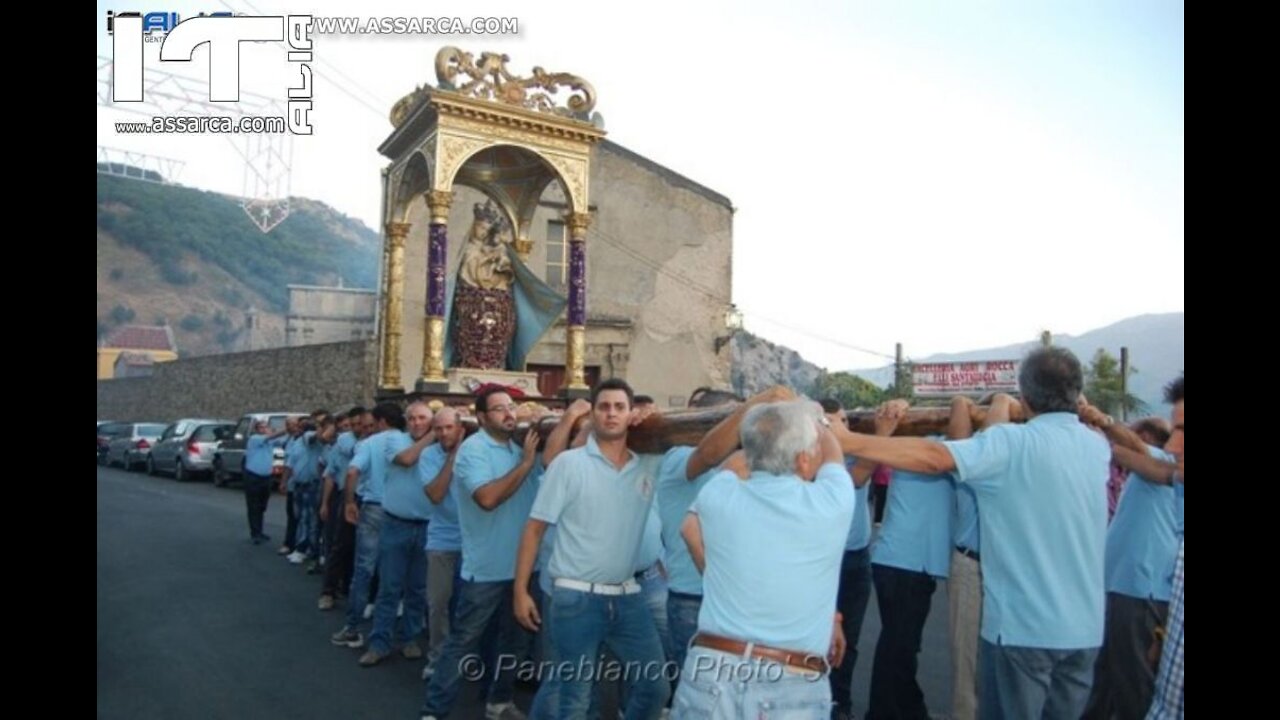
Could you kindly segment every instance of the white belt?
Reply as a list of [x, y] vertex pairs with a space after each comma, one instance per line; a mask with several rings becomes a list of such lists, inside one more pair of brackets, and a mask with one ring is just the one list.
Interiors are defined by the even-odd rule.
[[563, 578], [556, 578], [553, 582], [554, 586], [588, 593], [613, 596], [637, 594], [642, 591], [640, 585], [632, 578], [621, 583], [613, 584], [592, 583]]

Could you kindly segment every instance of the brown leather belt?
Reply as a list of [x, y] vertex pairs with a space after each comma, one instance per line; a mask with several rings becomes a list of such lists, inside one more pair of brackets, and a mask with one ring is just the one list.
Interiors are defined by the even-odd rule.
[[[762, 645], [750, 645], [750, 657], [775, 661], [793, 669], [822, 673], [826, 673], [829, 669], [825, 658], [813, 654], [770, 647]], [[691, 644], [739, 656], [747, 656], [749, 643], [708, 633], [699, 632], [695, 636]]]

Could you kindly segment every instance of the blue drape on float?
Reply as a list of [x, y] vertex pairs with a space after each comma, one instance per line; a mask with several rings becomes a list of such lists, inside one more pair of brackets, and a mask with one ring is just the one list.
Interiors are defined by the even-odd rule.
[[[564, 311], [568, 299], [549, 286], [523, 263], [509, 243], [505, 248], [514, 271], [515, 281], [513, 286], [516, 317], [516, 330], [507, 357], [507, 370], [524, 371], [527, 357], [538, 341], [542, 338]], [[446, 367], [453, 367], [454, 343], [454, 333], [452, 313], [454, 295], [452, 291], [447, 293], [445, 316], [446, 335], [444, 353]], [[458, 280], [456, 272], [452, 280], [455, 291]]]

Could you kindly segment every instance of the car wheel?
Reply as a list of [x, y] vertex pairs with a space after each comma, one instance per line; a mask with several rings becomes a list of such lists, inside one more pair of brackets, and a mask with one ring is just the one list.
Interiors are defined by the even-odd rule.
[[148, 456], [146, 463], [146, 471], [148, 475], [153, 476], [157, 475], [157, 470], [155, 466], [154, 461], [152, 457]]
[[220, 460], [215, 459], [213, 463], [212, 476], [213, 484], [217, 487], [225, 487], [227, 484], [227, 479], [226, 475], [222, 470]]
[[174, 471], [174, 479], [178, 482], [186, 482], [189, 478], [188, 473], [187, 473], [181, 460], [180, 459], [176, 461]]

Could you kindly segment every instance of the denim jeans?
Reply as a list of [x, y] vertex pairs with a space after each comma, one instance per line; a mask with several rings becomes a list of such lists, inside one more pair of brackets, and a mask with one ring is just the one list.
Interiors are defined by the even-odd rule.
[[830, 683], [825, 679], [810, 672], [793, 670], [774, 662], [745, 658], [696, 646], [689, 648], [671, 713], [672, 720], [703, 718], [714, 720], [737, 720], [741, 718], [785, 718], [797, 720], [828, 720], [831, 713]]
[[[373, 631], [369, 643], [370, 650], [382, 654], [389, 654], [393, 645], [401, 646], [414, 640], [422, 630], [426, 604], [427, 564], [424, 550], [427, 522], [416, 523], [385, 516], [379, 540], [379, 563], [380, 589], [374, 613]], [[397, 624], [397, 607], [403, 598], [404, 607], [398, 634], [392, 639], [393, 632]]]
[[319, 520], [318, 516], [319, 500], [319, 489], [317, 481], [305, 484], [301, 484], [296, 487], [293, 493], [297, 518], [296, 549], [314, 558], [319, 557]]
[[601, 644], [606, 645], [622, 662], [622, 676], [626, 689], [625, 720], [656, 720], [669, 694], [669, 684], [664, 676], [665, 657], [647, 602], [641, 593], [622, 595], [603, 595], [557, 587], [553, 590], [549, 613], [553, 619], [551, 639], [559, 662], [558, 673], [559, 707], [556, 717], [565, 720], [586, 720], [598, 669], [598, 657]]
[[656, 563], [636, 577], [641, 585], [641, 594], [644, 598], [652, 616], [664, 653], [664, 657], [669, 660], [673, 658], [673, 651], [667, 612], [668, 596], [668, 589], [667, 582], [660, 569], [660, 565]]
[[982, 639], [979, 652], [980, 679], [979, 717], [983, 720], [1019, 720], [1023, 718], [1036, 718], [1040, 720], [1076, 720], [1081, 717], [1089, 698], [1099, 649], [1061, 650], [995, 645]]
[[845, 552], [842, 560], [837, 600], [837, 609], [843, 615], [842, 627], [847, 645], [842, 664], [831, 671], [830, 680], [833, 702], [841, 709], [852, 712], [852, 676], [858, 655], [857, 646], [861, 628], [871, 593], [872, 578], [869, 548]]
[[462, 680], [476, 680], [484, 675], [484, 662], [481, 658], [483, 641], [491, 623], [497, 623], [498, 630], [497, 655], [492, 664], [496, 676], [488, 691], [488, 704], [512, 701], [516, 664], [528, 642], [528, 634], [515, 623], [512, 606], [512, 581], [484, 582], [461, 580], [455, 588], [455, 595], [458, 599], [457, 613], [432, 675], [426, 686], [422, 715], [446, 716], [454, 706]]
[[368, 601], [371, 580], [377, 565], [380, 532], [384, 522], [384, 515], [381, 505], [372, 503], [365, 503], [361, 507], [357, 526], [353, 576], [349, 590], [346, 626], [353, 629], [358, 627], [362, 621], [364, 609]]
[[672, 658], [679, 668], [683, 669], [690, 642], [697, 631], [698, 621], [702, 599], [701, 595], [692, 595], [669, 591], [667, 602], [668, 627], [672, 649]]

